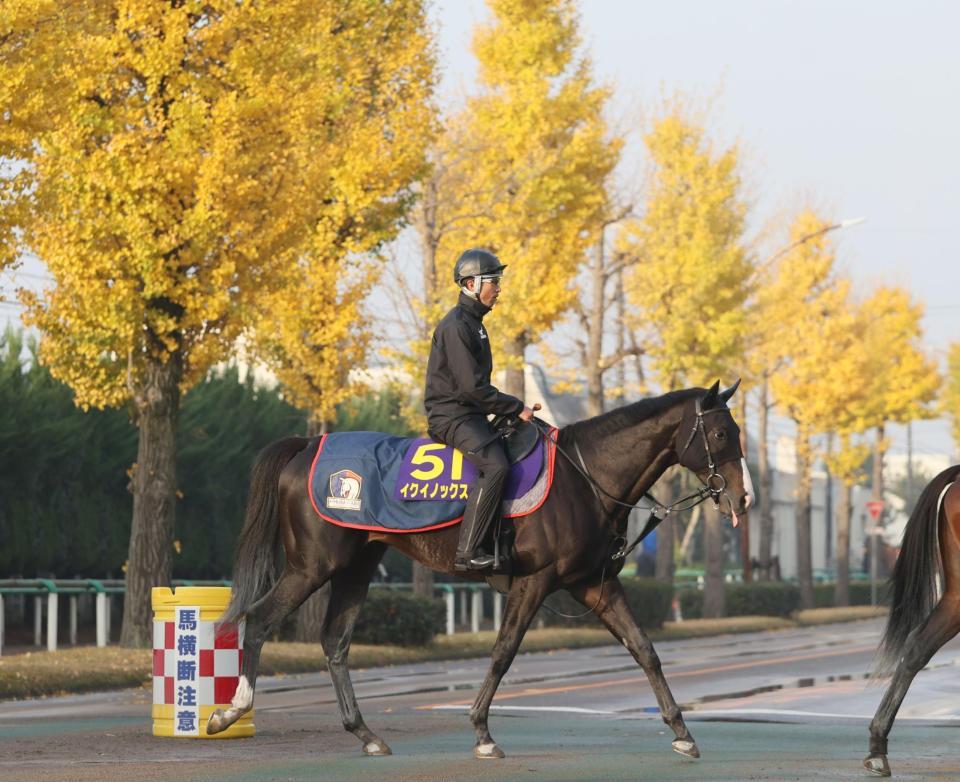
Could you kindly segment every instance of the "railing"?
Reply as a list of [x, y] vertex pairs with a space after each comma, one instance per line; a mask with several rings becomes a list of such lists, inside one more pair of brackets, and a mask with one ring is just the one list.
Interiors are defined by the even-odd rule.
[[[69, 644], [76, 645], [77, 635], [78, 597], [82, 595], [95, 595], [96, 646], [104, 647], [109, 643], [112, 595], [125, 594], [125, 581], [118, 579], [0, 579], [0, 655], [5, 641], [4, 595], [34, 596], [34, 645], [42, 646], [44, 603], [46, 607], [46, 649], [53, 652], [58, 648], [59, 596], [69, 596]], [[468, 583], [439, 583], [433, 589], [443, 598], [446, 608], [446, 635], [452, 635], [456, 633], [459, 594], [459, 616], [461, 625], [469, 624], [471, 632], [478, 632], [484, 617], [483, 594], [490, 589], [486, 584]], [[231, 581], [173, 580], [172, 586], [231, 586]], [[493, 591], [493, 628], [499, 630], [502, 617], [503, 595]], [[409, 590], [413, 589], [411, 583], [374, 582], [370, 587]]]
[[[108, 643], [110, 632], [111, 596], [125, 593], [125, 582], [120, 579], [0, 579], [0, 655], [3, 649], [5, 632], [4, 595], [34, 596], [34, 642], [36, 646], [42, 646], [43, 607], [46, 602], [46, 646], [48, 651], [55, 651], [58, 645], [59, 596], [69, 596], [69, 640], [71, 645], [76, 645], [77, 631], [78, 596], [91, 594], [95, 597], [96, 646], [104, 648]], [[174, 580], [173, 586], [212, 585], [231, 585], [226, 581], [208, 581]]]
[[[466, 625], [469, 616], [470, 632], [478, 632], [484, 616], [483, 594], [491, 589], [486, 583], [456, 582], [452, 583], [435, 583], [434, 592], [440, 594], [444, 600], [446, 608], [446, 635], [454, 635], [456, 631], [457, 596], [459, 593], [459, 614], [462, 625]], [[499, 592], [493, 591], [493, 628], [499, 632], [502, 619], [503, 600], [504, 596]], [[412, 591], [412, 584], [407, 582], [372, 582], [370, 588], [382, 588]]]

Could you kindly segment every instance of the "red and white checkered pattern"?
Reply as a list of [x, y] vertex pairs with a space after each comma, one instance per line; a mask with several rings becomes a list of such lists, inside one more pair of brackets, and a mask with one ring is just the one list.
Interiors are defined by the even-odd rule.
[[[237, 625], [233, 623], [220, 624], [202, 620], [197, 623], [198, 676], [196, 681], [198, 705], [228, 705], [236, 692], [242, 661], [242, 638], [239, 634]], [[154, 621], [153, 666], [153, 703], [159, 705], [175, 705], [175, 683], [177, 660], [175, 621]]]

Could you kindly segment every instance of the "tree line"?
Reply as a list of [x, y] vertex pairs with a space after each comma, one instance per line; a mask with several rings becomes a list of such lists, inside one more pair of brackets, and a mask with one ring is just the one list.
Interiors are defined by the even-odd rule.
[[[129, 476], [137, 451], [137, 430], [131, 425], [129, 408], [80, 411], [68, 386], [53, 379], [48, 369], [37, 361], [37, 343], [9, 327], [0, 336], [0, 499], [0, 572], [6, 577], [123, 578], [127, 560], [133, 499]], [[243, 519], [250, 467], [257, 452], [274, 439], [306, 433], [308, 415], [290, 404], [279, 389], [255, 383], [251, 372], [242, 374], [235, 363], [212, 370], [184, 396], [177, 429], [177, 506], [172, 545], [172, 577], [186, 579], [231, 579], [234, 547]], [[343, 430], [358, 429], [410, 434], [400, 414], [401, 396], [387, 388], [381, 392], [348, 399], [339, 405], [332, 425]]]
[[[190, 0], [178, 3], [29, 0], [0, 7], [0, 268], [15, 268], [29, 252], [42, 259], [53, 281], [40, 293], [19, 291], [25, 322], [43, 333], [35, 364], [71, 389], [64, 401], [117, 428], [89, 443], [123, 456], [101, 474], [106, 485], [130, 485], [131, 498], [122, 643], [150, 643], [149, 587], [168, 581], [191, 542], [177, 516], [190, 494], [181, 483], [197, 471], [231, 470], [244, 449], [213, 424], [196, 425], [192, 401], [227, 393], [239, 411], [227, 421], [262, 446], [294, 408], [304, 411], [309, 432], [327, 429], [356, 390], [349, 371], [368, 363], [386, 336], [384, 312], [368, 296], [378, 286], [399, 304], [411, 338], [390, 355], [419, 389], [431, 327], [457, 294], [449, 279], [452, 260], [464, 246], [486, 245], [510, 264], [493, 330], [509, 393], [523, 396], [523, 358], [565, 323], [575, 338], [556, 358], [587, 391], [591, 414], [634, 396], [743, 374], [747, 399], [760, 410], [760, 497], [769, 475], [765, 417], [774, 408], [796, 421], [800, 496], [797, 526], [801, 559], [809, 554], [809, 471], [820, 450], [846, 482], [857, 480], [867, 432], [873, 432], [874, 464], [882, 466], [885, 425], [930, 415], [940, 378], [920, 342], [920, 305], [896, 287], [857, 296], [835, 262], [831, 217], [803, 208], [766, 243], [749, 235], [739, 148], [716, 143], [703, 113], [681, 95], [665, 100], [640, 130], [650, 167], [644, 183], [616, 184], [626, 135], [608, 121], [613, 85], [598, 85], [581, 41], [575, 0], [489, 0], [490, 16], [474, 33], [478, 80], [462, 105], [441, 105], [436, 92], [438, 59], [424, 1], [282, 0], [267, 4]], [[211, 370], [237, 354], [268, 368], [282, 385], [275, 410], [242, 383], [229, 390]], [[394, 240], [409, 225], [420, 238], [420, 263], [412, 274], [390, 263]], [[719, 580], [718, 520], [706, 515], [710, 586]], [[760, 506], [760, 560], [769, 563], [772, 522], [769, 507]], [[658, 574], [671, 578], [675, 540], [670, 533], [659, 548]], [[811, 603], [808, 560], [801, 560], [802, 600]], [[230, 504], [212, 482], [196, 496]], [[225, 452], [200, 464], [189, 461], [208, 447]], [[423, 426], [415, 404], [407, 406], [408, 428]], [[50, 500], [64, 492], [49, 483]]]

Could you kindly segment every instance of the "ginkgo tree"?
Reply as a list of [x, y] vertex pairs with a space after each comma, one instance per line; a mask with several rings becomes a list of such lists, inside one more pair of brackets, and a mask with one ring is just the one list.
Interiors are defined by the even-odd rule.
[[[812, 608], [814, 604], [812, 573], [811, 519], [812, 468], [818, 453], [814, 438], [834, 413], [833, 397], [823, 389], [830, 382], [826, 367], [843, 363], [846, 351], [860, 348], [852, 341], [856, 322], [856, 313], [850, 302], [850, 281], [844, 278], [836, 278], [817, 295], [806, 300], [803, 307], [791, 324], [792, 328], [783, 336], [786, 360], [770, 381], [777, 407], [795, 423], [795, 525], [797, 560], [797, 572], [802, 608]], [[829, 258], [832, 266], [833, 252], [828, 246], [806, 248], [805, 252]]]
[[[628, 265], [624, 283], [627, 300], [633, 307], [631, 326], [640, 333], [645, 356], [651, 363], [650, 375], [665, 391], [686, 384], [708, 386], [717, 378], [738, 374], [746, 323], [745, 305], [753, 266], [742, 244], [746, 207], [742, 197], [737, 147], [718, 148], [708, 136], [704, 121], [678, 97], [666, 105], [644, 138], [653, 167], [641, 218], [625, 221], [617, 239], [616, 251]], [[722, 580], [717, 530], [712, 528], [708, 540], [708, 566], [711, 571], [711, 612], [722, 613]], [[665, 533], [657, 542], [657, 576], [672, 577], [673, 537]], [[718, 525], [718, 518], [710, 516], [709, 524]]]
[[[277, 284], [256, 302], [255, 346], [258, 357], [274, 372], [291, 403], [308, 412], [311, 431], [322, 431], [336, 416], [336, 407], [356, 391], [349, 378], [351, 369], [365, 366], [372, 339], [372, 318], [366, 298], [377, 280], [391, 278], [377, 250], [394, 238], [407, 221], [416, 198], [415, 187], [427, 170], [426, 151], [435, 134], [432, 45], [424, 20], [420, 0], [395, 5], [392, 11], [370, 19], [371, 29], [338, 47], [339, 80], [351, 86], [355, 99], [340, 103], [325, 119], [325, 130], [337, 143], [315, 145], [302, 174], [323, 197], [308, 216], [310, 232], [297, 260], [277, 272]], [[389, 45], [370, 46], [378, 38]], [[313, 97], [322, 104], [323, 94]]]
[[[27, 321], [45, 332], [41, 357], [55, 376], [72, 386], [79, 406], [99, 407], [129, 403], [139, 430], [138, 460], [131, 471], [134, 504], [121, 641], [127, 646], [150, 643], [150, 588], [169, 580], [175, 500], [175, 428], [181, 396], [208, 368], [231, 352], [238, 336], [251, 324], [259, 298], [289, 281], [285, 273], [314, 247], [323, 226], [336, 223], [363, 194], [344, 186], [336, 171], [357, 161], [341, 142], [350, 124], [387, 106], [423, 117], [420, 104], [432, 83], [432, 73], [404, 48], [423, 45], [427, 28], [421, 0], [368, 3], [303, 0], [245, 3], [222, 0], [75, 0], [24, 0], [0, 5], [0, 158], [18, 162], [2, 171], [0, 237], [4, 265], [30, 250], [45, 263], [55, 282], [40, 295], [23, 294]], [[408, 125], [371, 121], [364, 127], [384, 148], [412, 140]], [[361, 53], [405, 51], [405, 55], [373, 57], [369, 68], [357, 70]]]
[[679, 98], [669, 103], [644, 138], [653, 169], [642, 218], [626, 221], [618, 239], [618, 252], [634, 261], [625, 279], [627, 298], [636, 308], [633, 323], [645, 336], [646, 355], [652, 366], [651, 376], [666, 390], [684, 382], [706, 384], [736, 367], [742, 354], [746, 319], [745, 306], [753, 267], [742, 243], [747, 205], [742, 197], [737, 147], [718, 149], [708, 136], [705, 125]]
[[791, 353], [802, 333], [796, 330], [811, 327], [808, 311], [832, 284], [835, 256], [828, 235], [831, 223], [811, 209], [806, 207], [796, 215], [790, 224], [786, 249], [757, 264], [753, 280], [753, 295], [746, 313], [745, 370], [749, 384], [757, 389], [758, 418], [757, 438], [759, 477], [759, 537], [758, 554], [761, 578], [768, 578], [771, 570], [773, 540], [772, 481], [767, 442], [769, 420], [774, 404], [770, 391], [771, 380], [788, 361]]
[[836, 446], [829, 449], [822, 456], [831, 476], [840, 481], [840, 492], [835, 515], [836, 543], [835, 549], [836, 575], [834, 594], [834, 606], [846, 606], [850, 605], [849, 580], [851, 500], [853, 487], [864, 479], [863, 466], [870, 453], [870, 447], [865, 443], [856, 439], [856, 433], [850, 431], [848, 427], [842, 427], [836, 434], [838, 442]]
[[865, 323], [863, 351], [869, 357], [871, 382], [861, 414], [867, 426], [874, 429], [872, 500], [883, 500], [884, 484], [884, 456], [887, 449], [886, 426], [891, 423], [907, 424], [913, 421], [934, 417], [937, 413], [934, 403], [942, 381], [936, 363], [921, 346], [923, 305], [913, 301], [908, 291], [898, 286], [880, 286], [863, 304]]
[[621, 141], [610, 136], [603, 114], [610, 90], [594, 85], [590, 60], [579, 52], [578, 22], [574, 0], [488, 0], [492, 18], [474, 31], [474, 50], [479, 63], [479, 93], [470, 99], [456, 123], [462, 125], [462, 148], [471, 152], [464, 175], [451, 178], [448, 198], [459, 203], [470, 219], [461, 220], [457, 231], [449, 233], [438, 247], [440, 277], [453, 293], [456, 289], [446, 281], [457, 252], [471, 246], [488, 246], [509, 266], [503, 284], [504, 291], [490, 330], [497, 347], [498, 362], [508, 370], [504, 390], [523, 397], [523, 359], [527, 348], [568, 311], [577, 293], [571, 284], [608, 208], [607, 177], [617, 162]]

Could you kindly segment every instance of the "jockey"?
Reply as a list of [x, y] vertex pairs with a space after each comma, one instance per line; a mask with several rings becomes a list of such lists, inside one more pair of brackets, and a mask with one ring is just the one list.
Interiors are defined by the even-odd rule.
[[518, 398], [501, 392], [491, 384], [492, 356], [489, 339], [481, 320], [495, 304], [500, 293], [501, 275], [506, 266], [492, 253], [484, 249], [470, 249], [461, 254], [454, 267], [454, 280], [460, 288], [458, 303], [440, 322], [433, 335], [427, 368], [424, 400], [430, 436], [460, 450], [478, 469], [479, 477], [469, 496], [461, 528], [454, 566], [455, 570], [483, 570], [494, 565], [494, 556], [482, 550], [481, 545], [492, 524], [500, 513], [503, 488], [509, 465], [500, 439], [487, 420], [489, 414], [515, 415], [526, 421], [533, 419], [534, 411]]

